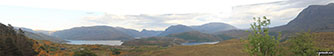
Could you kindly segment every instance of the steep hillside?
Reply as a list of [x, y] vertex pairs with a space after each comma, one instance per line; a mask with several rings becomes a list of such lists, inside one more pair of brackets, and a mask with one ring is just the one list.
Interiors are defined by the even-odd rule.
[[93, 26], [89, 27], [77, 27], [69, 29], [58, 31], [57, 31], [53, 33], [52, 32], [52, 36], [54, 36], [59, 37], [63, 39], [76, 40], [125, 40], [132, 39], [132, 36], [129, 35], [123, 32], [118, 30], [115, 28], [107, 26]]
[[190, 27], [198, 31], [205, 33], [213, 33], [221, 31], [225, 31], [234, 29], [238, 29], [237, 28], [231, 25], [223, 23], [213, 22], [214, 23], [209, 23], [198, 26], [192, 26]]
[[294, 32], [309, 31], [309, 30], [313, 32], [333, 32], [334, 30], [334, 3], [330, 3], [332, 4], [324, 5], [312, 5], [306, 8], [302, 11], [299, 14], [295, 19], [291, 21], [286, 25], [281, 26], [272, 28], [273, 31], [290, 32]]
[[34, 41], [30, 39], [25, 36], [24, 37], [24, 32], [21, 30], [18, 32], [17, 33], [13, 27], [9, 25], [7, 26], [3, 24], [0, 23], [0, 56], [33, 56], [37, 54], [33, 49]]
[[158, 36], [165, 36], [171, 34], [179, 33], [186, 32], [193, 31], [195, 30], [190, 27], [183, 25], [175, 25], [168, 27], [165, 31], [161, 32]]

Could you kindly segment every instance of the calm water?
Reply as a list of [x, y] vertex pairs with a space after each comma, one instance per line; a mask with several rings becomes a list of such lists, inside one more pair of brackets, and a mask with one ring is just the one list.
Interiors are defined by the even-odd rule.
[[182, 43], [182, 45], [195, 45], [208, 44], [215, 44], [219, 42], [220, 41], [215, 41], [217, 42], [202, 42], [190, 43]]
[[66, 40], [70, 42], [67, 42], [67, 44], [81, 45], [97, 45], [95, 44], [101, 45], [105, 45], [118, 46], [122, 45], [123, 42], [120, 40]]

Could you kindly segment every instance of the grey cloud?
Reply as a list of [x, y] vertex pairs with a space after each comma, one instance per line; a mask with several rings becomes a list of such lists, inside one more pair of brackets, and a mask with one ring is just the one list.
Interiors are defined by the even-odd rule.
[[195, 17], [206, 15], [207, 14], [195, 13], [189, 13], [185, 14], [170, 14], [152, 15], [145, 14], [137, 15], [118, 15], [106, 14], [102, 16], [97, 16], [85, 17], [85, 20], [88, 22], [92, 22], [98, 24], [102, 24], [116, 26], [125, 27], [139, 30], [142, 29], [147, 29], [162, 30], [162, 29], [174, 24], [184, 24], [182, 23], [169, 23], [169, 21], [175, 21], [188, 20], [196, 19]]

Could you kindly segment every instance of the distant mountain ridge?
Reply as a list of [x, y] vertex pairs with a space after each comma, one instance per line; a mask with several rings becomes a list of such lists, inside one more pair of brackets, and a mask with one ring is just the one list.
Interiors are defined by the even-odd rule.
[[132, 39], [132, 36], [125, 33], [123, 32], [125, 31], [121, 31], [116, 28], [108, 26], [90, 26], [88, 27], [77, 27], [69, 29], [58, 31], [55, 32], [50, 35], [54, 36], [59, 37], [63, 39], [74, 40], [125, 40]]
[[[103, 40], [101, 39], [108, 40], [120, 40], [117, 38], [126, 38], [122, 40], [136, 38], [148, 37], [159, 36], [166, 36], [170, 34], [183, 33], [183, 32], [196, 31], [207, 33], [211, 33], [220, 31], [224, 31], [234, 29], [236, 29], [236, 27], [223, 23], [209, 23], [207, 24], [206, 24], [198, 26], [193, 26], [177, 25], [173, 25], [169, 27], [164, 31], [156, 31], [143, 29], [142, 31], [138, 31], [136, 30], [119, 27], [103, 26], [97, 26], [81, 27], [77, 27], [69, 29], [54, 32], [50, 35], [54, 36], [59, 37], [63, 39], [76, 40]], [[84, 36], [79, 36], [82, 35]], [[96, 36], [97, 35], [99, 36]]]

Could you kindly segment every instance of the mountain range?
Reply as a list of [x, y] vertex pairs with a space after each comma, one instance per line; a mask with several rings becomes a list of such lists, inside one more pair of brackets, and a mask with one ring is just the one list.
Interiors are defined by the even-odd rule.
[[[43, 31], [41, 32], [46, 34], [44, 36], [50, 35], [60, 39], [77, 40], [127, 40], [131, 39], [148, 37], [159, 36], [167, 36], [179, 34], [183, 34], [187, 32], [189, 32], [186, 34], [196, 34], [194, 33], [188, 33], [191, 32], [197, 32], [208, 34], [224, 36], [229, 36], [238, 38], [243, 37], [247, 37], [248, 33], [233, 26], [228, 24], [216, 22], [211, 22], [213, 23], [202, 24], [204, 25], [193, 26], [189, 26], [178, 24], [180, 25], [173, 25], [169, 27], [163, 31], [156, 31], [143, 29], [142, 31], [138, 31], [133, 29], [129, 29], [120, 27], [104, 26], [98, 26], [78, 27], [57, 31], [51, 33], [47, 31]], [[314, 32], [333, 32], [334, 30], [334, 3], [330, 3], [332, 4], [324, 5], [312, 5], [306, 8], [299, 13], [297, 17], [285, 25], [270, 28], [271, 33], [272, 32], [283, 32], [287, 33], [292, 32], [305, 32], [309, 31]], [[27, 31], [35, 33], [33, 32], [35, 31], [28, 30]], [[41, 35], [43, 34], [38, 34]]]
[[75, 40], [124, 40], [136, 38], [150, 37], [157, 36], [166, 36], [170, 34], [183, 33], [183, 32], [196, 31], [207, 33], [211, 33], [220, 31], [224, 31], [233, 29], [237, 29], [235, 27], [224, 23], [210, 23], [206, 24], [198, 26], [193, 26], [177, 25], [173, 25], [169, 27], [164, 31], [156, 31], [143, 29], [142, 31], [138, 31], [136, 30], [119, 27], [105, 26], [97, 26], [81, 27], [77, 27], [69, 29], [58, 31], [51, 33], [52, 36], [58, 37], [62, 39]]

